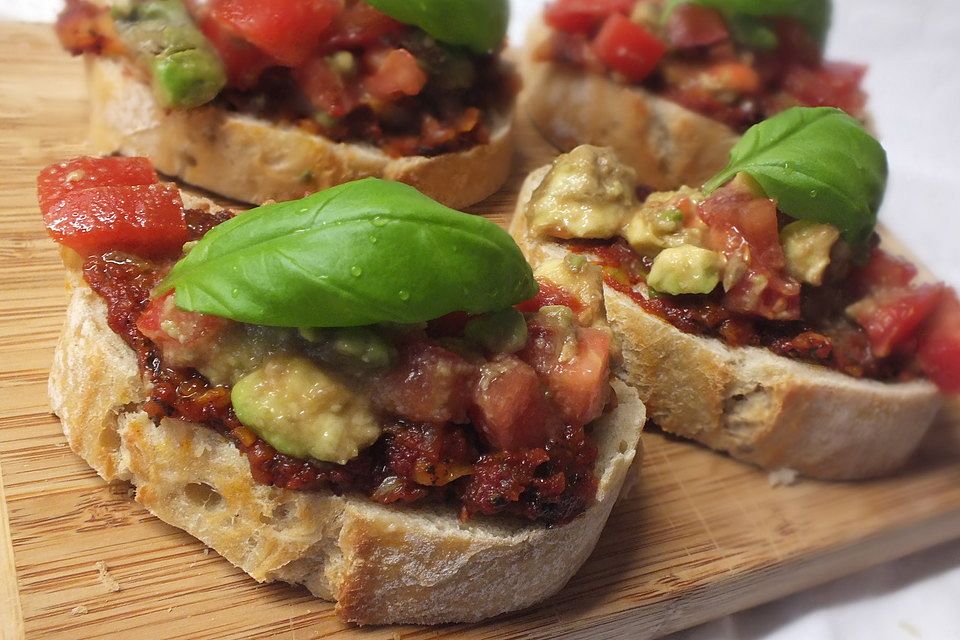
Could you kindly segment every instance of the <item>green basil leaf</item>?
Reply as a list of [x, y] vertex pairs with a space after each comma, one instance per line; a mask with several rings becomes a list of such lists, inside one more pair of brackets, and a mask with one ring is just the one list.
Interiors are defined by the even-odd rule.
[[215, 227], [180, 260], [158, 288], [159, 293], [175, 288], [175, 301], [179, 308], [225, 317], [251, 324], [292, 327], [349, 327], [385, 322], [418, 323], [459, 310], [474, 314], [501, 309], [531, 297], [538, 289], [531, 270], [511, 236], [491, 221], [449, 209], [406, 185], [371, 178], [331, 188], [296, 201], [265, 205], [241, 214]]
[[509, 18], [509, 0], [365, 0], [368, 4], [399, 21], [419, 27], [439, 41], [467, 47], [477, 53], [484, 53], [494, 50], [502, 44], [506, 35]]
[[[798, 20], [821, 47], [824, 45], [829, 28], [832, 8], [830, 0], [669, 0], [664, 8], [663, 18], [665, 22], [676, 7], [682, 4], [691, 3], [715, 9], [721, 12], [733, 26], [735, 37], [754, 33], [754, 29], [736, 29], [738, 19], [747, 18], [769, 18], [786, 17]], [[776, 43], [774, 33], [769, 29], [760, 41], [764, 48], [771, 48], [769, 44], [769, 36], [774, 36], [773, 47]], [[747, 46], [754, 46], [748, 38], [746, 41], [737, 39]]]
[[768, 197], [776, 199], [780, 210], [791, 217], [832, 224], [839, 229], [850, 244], [861, 245], [868, 239], [876, 223], [876, 215], [883, 198], [888, 171], [885, 151], [878, 141], [865, 131], [860, 122], [840, 110], [832, 108], [797, 108], [787, 110], [749, 129], [731, 151], [728, 166], [703, 186], [710, 193], [741, 172], [748, 174], [761, 186]]

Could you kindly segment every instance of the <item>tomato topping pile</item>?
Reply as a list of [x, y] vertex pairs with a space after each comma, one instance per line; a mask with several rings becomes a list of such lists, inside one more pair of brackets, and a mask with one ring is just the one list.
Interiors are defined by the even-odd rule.
[[[401, 23], [360, 0], [185, 0], [185, 5], [194, 22], [221, 59], [227, 73], [228, 85], [216, 98], [222, 107], [293, 125], [338, 141], [372, 142], [392, 156], [431, 155], [466, 149], [489, 141], [489, 111], [505, 110], [517, 90], [512, 75], [500, 65], [498, 53], [476, 54], [465, 49], [440, 44], [418, 28]], [[56, 25], [62, 43], [70, 52], [129, 57], [135, 64], [138, 56], [119, 35], [110, 13], [91, 0], [69, 0]]]
[[673, 6], [665, 21], [661, 14], [664, 4], [651, 0], [554, 0], [545, 7], [544, 20], [553, 30], [550, 39], [535, 53], [539, 58], [577, 66], [594, 73], [612, 73], [615, 78], [643, 87], [741, 131], [774, 114], [793, 106], [834, 106], [862, 119], [867, 98], [862, 89], [865, 66], [823, 61], [821, 49], [799, 21], [786, 18], [770, 20], [768, 25], [778, 42], [772, 50], [751, 48], [739, 42], [721, 11], [690, 2]]
[[[380, 502], [451, 501], [458, 504], [462, 518], [507, 513], [551, 524], [563, 523], [582, 513], [595, 498], [597, 481], [594, 471], [597, 452], [589, 437], [589, 424], [601, 416], [611, 400], [610, 373], [611, 334], [606, 330], [576, 326], [572, 315], [549, 321], [541, 308], [566, 302], [583, 309], [583, 301], [545, 281], [536, 300], [527, 304], [528, 343], [516, 353], [489, 353], [466, 339], [467, 313], [453, 313], [433, 321], [424, 329], [413, 326], [385, 335], [396, 355], [380, 369], [340, 367], [339, 373], [370, 398], [385, 431], [379, 440], [345, 465], [299, 459], [279, 452], [238, 420], [231, 405], [231, 387], [214, 385], [201, 372], [225, 348], [229, 362], [239, 361], [234, 350], [247, 328], [227, 319], [178, 309], [173, 291], [151, 299], [151, 292], [181, 253], [184, 242], [197, 239], [229, 216], [183, 209], [177, 198], [175, 217], [152, 191], [162, 186], [149, 162], [141, 158], [79, 158], [45, 168], [38, 181], [39, 202], [54, 239], [85, 254], [83, 275], [90, 286], [107, 304], [107, 322], [135, 352], [144, 375], [152, 382], [144, 409], [155, 421], [172, 417], [198, 422], [230, 438], [247, 456], [256, 482], [296, 490], [359, 491]], [[300, 352], [323, 360], [316, 345], [293, 330], [259, 328], [276, 332], [278, 346], [295, 343]]]
[[44, 222], [48, 231], [57, 242], [85, 256], [114, 249], [144, 256], [163, 256], [179, 250], [187, 239], [187, 228], [179, 191], [174, 185], [160, 183], [148, 159], [142, 158], [100, 158], [81, 157], [46, 167], [38, 177], [38, 197]]

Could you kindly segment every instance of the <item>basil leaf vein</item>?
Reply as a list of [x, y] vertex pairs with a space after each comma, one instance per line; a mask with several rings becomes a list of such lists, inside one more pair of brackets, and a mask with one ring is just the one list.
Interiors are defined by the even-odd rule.
[[179, 308], [230, 318], [242, 322], [274, 326], [348, 327], [386, 322], [413, 323], [434, 319], [453, 311], [480, 313], [504, 308], [533, 296], [538, 289], [530, 268], [513, 239], [493, 222], [446, 208], [406, 185], [371, 178], [332, 188], [297, 201], [266, 205], [247, 212], [212, 229], [171, 271], [157, 291], [175, 289], [176, 303]]
[[879, 142], [866, 132], [858, 121], [838, 109], [823, 108], [794, 108], [783, 112], [749, 129], [731, 151], [729, 165], [703, 186], [706, 191], [711, 192], [742, 172], [751, 176], [763, 189], [767, 196], [776, 199], [780, 210], [794, 218], [811, 220], [835, 225], [851, 245], [863, 245], [875, 227], [877, 213], [883, 198], [888, 172], [886, 154]]
[[441, 42], [468, 47], [476, 53], [490, 52], [502, 44], [506, 35], [509, 18], [509, 0], [365, 0], [368, 4], [399, 21], [419, 27]]

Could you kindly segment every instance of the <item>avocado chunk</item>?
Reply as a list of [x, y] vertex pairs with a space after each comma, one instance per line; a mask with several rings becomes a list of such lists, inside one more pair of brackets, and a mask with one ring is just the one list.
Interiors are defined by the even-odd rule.
[[281, 453], [343, 465], [380, 438], [381, 428], [367, 399], [328, 374], [306, 357], [285, 355], [274, 357], [238, 381], [231, 391], [232, 404], [239, 420]]
[[781, 230], [780, 239], [786, 261], [787, 272], [798, 281], [816, 286], [821, 285], [826, 271], [831, 261], [832, 248], [840, 238], [840, 231], [834, 225], [818, 223], [808, 220], [797, 220], [787, 225]]
[[674, 295], [687, 294], [709, 294], [719, 283], [725, 259], [718, 253], [692, 245], [683, 245], [666, 249], [657, 255], [653, 263], [647, 282], [654, 290]]
[[488, 351], [494, 353], [514, 353], [521, 350], [526, 344], [528, 336], [528, 329], [524, 315], [512, 307], [499, 311], [482, 314], [469, 319], [464, 331], [465, 337], [481, 346]]
[[680, 207], [680, 202], [686, 199], [696, 202], [703, 198], [701, 193], [688, 187], [683, 187], [679, 190], [672, 192], [655, 192], [638, 208], [623, 226], [622, 235], [635, 251], [643, 255], [654, 256], [663, 249], [675, 247], [685, 244], [700, 244], [703, 233], [702, 223], [694, 223], [689, 226], [685, 225], [685, 216]]
[[589, 238], [602, 239], [614, 237], [637, 205], [635, 173], [619, 161], [611, 150], [587, 145], [582, 145], [556, 159], [553, 165], [531, 197], [526, 209], [527, 220], [532, 231], [537, 234], [566, 239], [575, 238]]
[[134, 55], [139, 64], [149, 72], [155, 97], [163, 107], [190, 108], [202, 105], [213, 99], [226, 84], [227, 78], [224, 66], [214, 49], [192, 21], [181, 0], [149, 0], [113, 10], [119, 36]]

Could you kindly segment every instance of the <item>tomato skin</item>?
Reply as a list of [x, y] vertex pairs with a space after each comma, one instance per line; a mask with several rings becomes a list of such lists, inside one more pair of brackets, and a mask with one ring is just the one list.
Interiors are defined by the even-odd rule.
[[914, 288], [883, 291], [875, 297], [863, 300], [851, 306], [848, 312], [864, 329], [869, 339], [874, 355], [881, 358], [888, 356], [899, 346], [904, 344], [915, 336], [922, 323], [931, 315], [939, 303], [943, 293], [943, 285], [925, 285]]
[[576, 356], [568, 362], [559, 363], [546, 377], [548, 387], [566, 424], [578, 427], [586, 425], [600, 416], [609, 399], [610, 393], [610, 360], [611, 334], [603, 330], [591, 328], [578, 328], [577, 333], [578, 344]]
[[228, 29], [274, 58], [281, 65], [295, 67], [305, 62], [318, 45], [320, 36], [331, 24], [335, 16], [343, 7], [343, 0], [213, 0], [209, 6], [210, 15]]
[[537, 294], [533, 297], [514, 306], [517, 310], [526, 313], [534, 313], [546, 306], [565, 306], [571, 309], [575, 314], [579, 314], [584, 308], [583, 302], [548, 280], [537, 281], [539, 286]]
[[263, 71], [275, 64], [272, 58], [252, 44], [237, 35], [223, 24], [211, 16], [206, 10], [201, 13], [195, 13], [194, 17], [201, 31], [215, 49], [226, 69], [229, 85], [241, 89], [250, 89], [255, 85]]
[[361, 100], [361, 88], [357, 82], [346, 79], [335, 71], [323, 56], [318, 56], [310, 59], [303, 65], [293, 70], [293, 77], [304, 94], [315, 108], [335, 118], [339, 118], [347, 115], [359, 105]]
[[563, 426], [556, 410], [546, 397], [539, 377], [532, 367], [513, 355], [505, 355], [481, 366], [480, 383], [475, 387], [471, 417], [490, 445], [496, 449], [511, 451], [544, 446]]
[[74, 250], [83, 255], [90, 255], [112, 250], [118, 250], [146, 257], [162, 257], [177, 254], [189, 237], [179, 191], [173, 184], [158, 184], [123, 186], [106, 186], [70, 191], [42, 211], [45, 224], [50, 234], [57, 242]]
[[872, 291], [901, 287], [905, 287], [911, 283], [918, 273], [916, 266], [900, 257], [891, 254], [875, 246], [866, 265], [852, 273], [850, 278], [851, 286], [854, 292], [861, 296], [867, 295]]
[[733, 311], [778, 320], [795, 320], [800, 318], [800, 284], [784, 274], [786, 262], [779, 240], [776, 204], [771, 200], [763, 198], [729, 184], [719, 189], [700, 205], [699, 216], [709, 228], [707, 239], [708, 248], [720, 252], [730, 260], [735, 260], [743, 264], [743, 272], [739, 279], [732, 283], [724, 298], [724, 306]]
[[231, 321], [215, 316], [181, 310], [175, 306], [174, 292], [171, 291], [150, 301], [136, 322], [137, 329], [155, 344], [160, 350], [166, 364], [173, 366], [193, 366], [207, 354], [211, 352], [213, 344]]
[[681, 4], [672, 11], [666, 25], [666, 40], [673, 47], [678, 49], [693, 48], [713, 45], [729, 39], [730, 35], [722, 15], [714, 9], [693, 4]]
[[419, 94], [427, 82], [428, 76], [420, 67], [415, 57], [405, 49], [400, 48], [391, 50], [385, 54], [375, 54], [366, 56], [375, 70], [374, 73], [365, 78], [364, 85], [368, 92], [375, 97], [387, 100], [396, 98], [400, 96], [413, 96]]
[[609, 68], [622, 74], [633, 82], [641, 82], [652, 73], [666, 52], [666, 46], [658, 39], [643, 27], [633, 22], [623, 14], [615, 13], [607, 18], [593, 42], [593, 49], [599, 59]]
[[921, 368], [944, 394], [960, 394], [960, 302], [955, 291], [947, 290], [942, 297], [940, 305], [925, 327], [919, 343], [918, 358]]
[[156, 184], [159, 179], [149, 159], [141, 157], [113, 157], [99, 158], [87, 156], [82, 156], [51, 165], [42, 170], [37, 179], [37, 190], [41, 210], [45, 212], [59, 202], [69, 193], [73, 191], [105, 186], [127, 186]]
[[783, 88], [805, 106], [817, 107], [824, 106], [835, 107], [855, 116], [862, 114], [866, 104], [867, 97], [861, 86], [866, 70], [866, 66], [839, 62], [827, 62], [817, 67], [795, 66], [788, 71], [783, 83]]
[[401, 418], [415, 422], [436, 424], [448, 422], [464, 423], [468, 421], [467, 412], [476, 375], [476, 368], [459, 355], [438, 345], [425, 342], [414, 342], [403, 347], [395, 364], [379, 381], [377, 401], [381, 408]]
[[337, 14], [328, 30], [324, 34], [324, 41], [321, 45], [325, 51], [356, 49], [362, 48], [373, 44], [382, 37], [403, 29], [404, 25], [369, 5], [364, 2], [354, 2]]
[[630, 13], [634, 4], [634, 0], [558, 0], [547, 5], [544, 12], [544, 18], [547, 24], [558, 30], [573, 33], [592, 33], [609, 16], [615, 13], [626, 15]]

